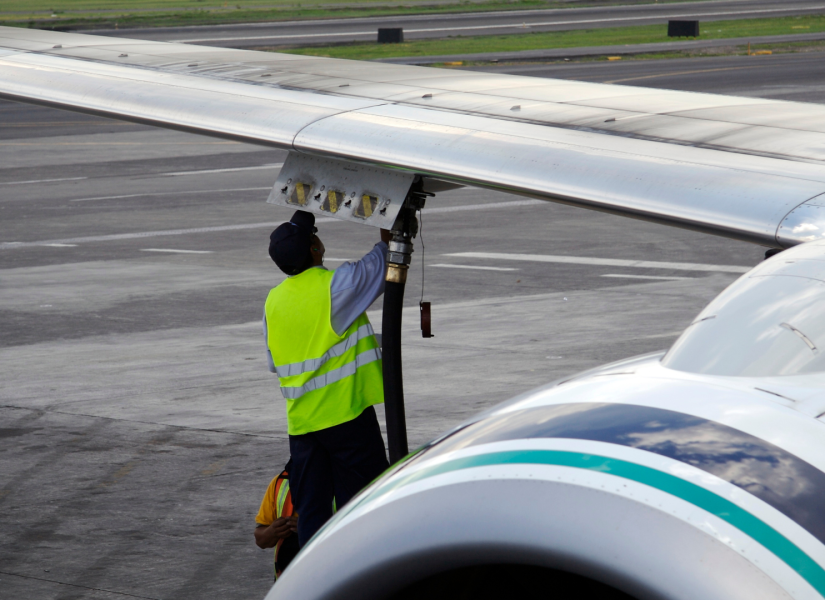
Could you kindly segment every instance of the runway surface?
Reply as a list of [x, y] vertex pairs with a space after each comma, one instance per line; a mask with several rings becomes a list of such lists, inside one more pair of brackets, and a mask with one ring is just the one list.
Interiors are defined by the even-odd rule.
[[317, 20], [196, 27], [89, 31], [105, 35], [164, 41], [174, 41], [224, 47], [283, 46], [317, 45], [375, 40], [379, 27], [403, 27], [405, 40], [459, 36], [495, 35], [547, 31], [556, 31], [665, 23], [670, 19], [698, 19], [703, 21], [774, 17], [825, 13], [825, 0], [792, 0], [784, 3], [773, 0], [712, 0], [701, 2], [675, 3], [497, 12]]
[[[0, 102], [0, 423], [0, 598], [87, 598], [224, 599], [262, 597], [272, 582], [272, 554], [253, 545], [254, 515], [267, 484], [289, 458], [284, 411], [276, 379], [266, 371], [260, 321], [264, 297], [283, 278], [266, 254], [268, 235], [291, 212], [263, 203], [286, 153], [13, 103]], [[484, 408], [561, 376], [632, 355], [666, 349], [705, 304], [743, 272], [760, 261], [765, 249], [725, 239], [477, 189], [462, 189], [429, 199], [421, 240], [417, 240], [407, 296], [404, 336], [405, 378], [411, 447], [418, 446]], [[497, 71], [822, 102], [825, 75], [814, 54], [759, 57], [498, 67]], [[368, 252], [379, 232], [341, 222], [321, 226], [330, 268]], [[424, 263], [424, 299], [432, 301], [435, 339], [421, 339], [416, 318]], [[606, 259], [655, 262], [645, 267], [612, 266]], [[550, 262], [554, 256], [574, 257], [575, 265]], [[373, 323], [380, 326], [380, 301], [370, 312]]]
[[728, 95], [770, 98], [780, 100], [825, 103], [825, 65], [819, 52], [796, 54], [780, 54], [769, 56], [736, 56], [662, 60], [631, 60], [612, 62], [553, 64], [531, 64], [479, 67], [470, 70], [567, 79], [688, 91], [707, 91]]

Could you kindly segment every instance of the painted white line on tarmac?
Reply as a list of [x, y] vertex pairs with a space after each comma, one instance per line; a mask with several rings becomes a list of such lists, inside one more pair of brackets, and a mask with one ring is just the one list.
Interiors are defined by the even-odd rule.
[[501, 271], [517, 271], [521, 269], [515, 268], [498, 267], [478, 266], [465, 265], [449, 264], [430, 264], [425, 266], [428, 268], [432, 267], [439, 268], [469, 269], [476, 270]]
[[167, 196], [216, 193], [224, 193], [248, 191], [254, 191], [271, 190], [272, 185], [267, 187], [241, 188], [212, 190], [178, 191], [159, 192], [149, 193], [139, 193], [133, 194], [96, 197], [73, 199], [69, 201], [73, 202], [80, 202], [106, 200], [142, 197]]
[[78, 244], [62, 243], [44, 243], [46, 244], [42, 244], [42, 246], [51, 247], [76, 247], [77, 245]]
[[[91, 236], [34, 242], [8, 242], [0, 243], [0, 249], [11, 249], [43, 245], [47, 243], [83, 243], [117, 241], [153, 237], [171, 236], [228, 231], [264, 228], [274, 228], [283, 223], [283, 221], [271, 222], [208, 227], [128, 233]], [[337, 219], [317, 219], [316, 222], [337, 222]]]
[[168, 177], [172, 177], [190, 175], [208, 174], [256, 170], [280, 168], [283, 167], [283, 163], [277, 163], [273, 164], [247, 167], [228, 168], [201, 170], [165, 173], [159, 174], [159, 176]]
[[55, 182], [73, 181], [84, 180], [88, 177], [72, 177], [70, 178], [62, 178], [50, 179], [32, 180], [20, 181], [8, 182], [0, 183], [0, 185], [18, 185], [33, 184]]
[[[588, 25], [600, 23], [616, 23], [632, 21], [663, 21], [671, 19], [686, 18], [685, 14], [657, 14], [657, 15], [592, 19], [567, 20], [523, 23], [431, 28], [405, 29], [405, 34], [465, 31], [476, 31], [496, 29], [519, 29], [565, 25]], [[376, 29], [368, 31], [334, 32], [326, 33], [269, 35], [221, 37], [216, 37], [172, 40], [173, 43], [187, 43], [276, 39], [312, 38], [358, 36], [376, 36]], [[698, 13], [691, 13], [690, 19], [719, 17], [726, 16], [752, 16], [758, 14], [768, 14], [782, 12], [787, 12], [792, 9], [784, 8], [738, 11], [729, 11]], [[806, 7], [805, 11], [816, 11], [825, 9], [825, 5]]]
[[604, 274], [600, 277], [615, 278], [642, 279], [649, 280], [678, 280], [695, 279], [691, 277], [667, 276], [651, 276], [643, 275], [621, 274]]
[[437, 214], [466, 211], [474, 211], [504, 208], [510, 208], [524, 206], [530, 206], [545, 205], [549, 202], [540, 200], [519, 200], [515, 201], [495, 202], [491, 203], [468, 205], [464, 205], [448, 207], [426, 208], [422, 211], [424, 215]]
[[674, 331], [672, 332], [643, 336], [639, 339], [646, 339], [667, 338], [676, 337], [681, 335], [684, 331]]
[[497, 253], [471, 252], [445, 254], [441, 256], [484, 259], [526, 261], [552, 263], [641, 268], [733, 273], [745, 273], [753, 267], [691, 263], [640, 261], [617, 259], [584, 257], [549, 255]]
[[202, 254], [213, 253], [213, 251], [181, 250], [183, 249], [168, 249], [150, 248], [145, 249], [141, 249], [141, 251], [146, 252], [172, 253], [193, 254]]
[[[0, 242], [0, 250], [30, 247], [56, 243], [71, 244], [116, 241], [154, 237], [183, 235], [253, 229], [273, 229], [284, 222], [268, 222], [180, 229], [138, 232], [102, 235], [27, 242]], [[471, 210], [475, 211], [537, 205], [547, 203], [537, 200], [516, 201], [434, 208], [424, 210], [425, 214], [437, 214]], [[340, 223], [345, 221], [340, 219], [328, 217], [316, 218], [316, 224]]]

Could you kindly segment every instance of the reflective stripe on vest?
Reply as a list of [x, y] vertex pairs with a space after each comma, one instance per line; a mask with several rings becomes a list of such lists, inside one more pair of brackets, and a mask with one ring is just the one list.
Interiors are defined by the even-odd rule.
[[342, 342], [334, 346], [329, 350], [320, 358], [284, 365], [276, 366], [277, 375], [282, 378], [319, 370], [330, 358], [343, 356], [349, 350], [354, 347], [358, 341], [375, 334], [371, 324], [368, 323], [360, 327]]
[[271, 291], [266, 303], [267, 342], [287, 405], [288, 431], [290, 435], [300, 435], [328, 428], [355, 419], [369, 406], [383, 402], [383, 382], [380, 350], [367, 316], [364, 312], [340, 335], [333, 329], [331, 319], [331, 284], [334, 273], [321, 268], [312, 268], [283, 282]]
[[290, 399], [296, 399], [310, 392], [320, 389], [337, 382], [346, 377], [352, 376], [356, 373], [357, 369], [365, 365], [381, 359], [381, 353], [379, 348], [372, 348], [356, 356], [354, 361], [350, 362], [339, 368], [329, 371], [310, 380], [305, 385], [296, 387], [282, 387], [281, 390], [285, 398]]
[[283, 516], [284, 507], [289, 489], [289, 483], [288, 479], [281, 479], [279, 487], [277, 494], [276, 503], [276, 519]]

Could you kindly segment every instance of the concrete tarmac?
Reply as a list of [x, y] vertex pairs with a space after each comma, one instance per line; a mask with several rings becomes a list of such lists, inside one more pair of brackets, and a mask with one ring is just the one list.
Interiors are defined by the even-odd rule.
[[[268, 233], [291, 212], [264, 203], [286, 153], [36, 107], [0, 102], [0, 480], [0, 598], [74, 599], [78, 598], [225, 599], [262, 597], [272, 582], [272, 554], [253, 545], [254, 518], [265, 487], [288, 459], [287, 425], [276, 379], [266, 371], [260, 319], [266, 292], [284, 278], [266, 255]], [[711, 236], [468, 187], [429, 199], [408, 285], [404, 332], [405, 379], [410, 442], [414, 448], [486, 407], [559, 377], [624, 357], [666, 349], [708, 301], [763, 257], [763, 248]], [[821, 101], [823, 74], [805, 54], [718, 61], [714, 59], [497, 67], [499, 71], [653, 86]], [[320, 227], [330, 268], [368, 251], [379, 232], [338, 221]], [[419, 337], [416, 306], [423, 294], [433, 303], [433, 339]], [[605, 259], [656, 261], [654, 267], [610, 266]], [[556, 255], [577, 258], [579, 265], [541, 261]], [[368, 314], [380, 329], [380, 300]], [[526, 260], [506, 260], [505, 254], [534, 255]]]
[[497, 35], [657, 24], [664, 24], [671, 19], [685, 19], [709, 21], [818, 14], [825, 11], [825, 3], [821, 0], [791, 0], [783, 3], [772, 0], [705, 0], [700, 2], [658, 3], [614, 6], [588, 6], [546, 10], [529, 10], [428, 15], [410, 15], [363, 18], [332, 19], [189, 27], [88, 31], [96, 34], [162, 41], [170, 41], [238, 48], [261, 46], [299, 46], [371, 41], [376, 40], [378, 28], [403, 27], [405, 40], [462, 36]]

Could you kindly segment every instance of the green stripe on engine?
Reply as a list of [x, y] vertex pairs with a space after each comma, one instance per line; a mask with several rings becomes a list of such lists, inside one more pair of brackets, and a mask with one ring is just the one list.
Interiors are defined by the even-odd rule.
[[565, 451], [545, 450], [512, 450], [465, 457], [421, 469], [380, 488], [364, 500], [368, 502], [384, 494], [414, 482], [448, 472], [477, 467], [511, 464], [533, 464], [563, 466], [584, 469], [606, 473], [647, 485], [682, 499], [716, 516], [742, 531], [774, 554], [802, 577], [825, 598], [825, 570], [801, 549], [776, 530], [752, 514], [733, 503], [704, 488], [667, 473], [638, 464], [602, 456]]

